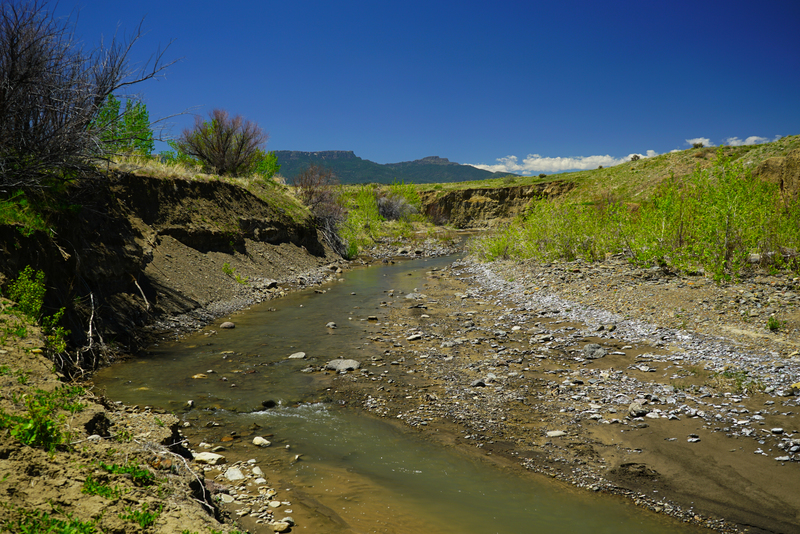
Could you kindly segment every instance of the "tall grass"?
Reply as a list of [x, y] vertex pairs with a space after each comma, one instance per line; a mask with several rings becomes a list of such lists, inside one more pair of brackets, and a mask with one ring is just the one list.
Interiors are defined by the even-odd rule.
[[340, 235], [348, 243], [348, 255], [352, 257], [356, 255], [358, 251], [374, 243], [382, 234], [382, 224], [384, 220], [379, 213], [376, 193], [373, 185], [367, 185], [346, 188], [341, 198], [347, 211], [347, 217], [340, 230]]
[[378, 240], [386, 238], [393, 239], [410, 238], [418, 226], [427, 224], [424, 216], [420, 215], [421, 201], [416, 185], [396, 182], [388, 186], [379, 186], [372, 184], [344, 187], [341, 199], [347, 211], [347, 218], [340, 230], [341, 237], [348, 243], [348, 252], [350, 256], [356, 255], [359, 251], [371, 246]]
[[719, 151], [714, 165], [705, 169], [698, 168], [685, 179], [666, 179], [649, 201], [641, 205], [631, 205], [607, 199], [592, 203], [566, 205], [538, 201], [525, 216], [491, 236], [473, 241], [472, 252], [489, 261], [500, 258], [534, 258], [545, 261], [556, 259], [570, 260], [581, 258], [591, 261], [600, 259], [609, 253], [625, 253], [632, 261], [644, 265], [660, 264], [686, 270], [703, 271], [717, 280], [735, 278], [754, 261], [776, 269], [800, 269], [797, 253], [800, 248], [800, 205], [796, 200], [787, 205], [781, 201], [778, 186], [753, 177], [741, 160], [732, 161]]

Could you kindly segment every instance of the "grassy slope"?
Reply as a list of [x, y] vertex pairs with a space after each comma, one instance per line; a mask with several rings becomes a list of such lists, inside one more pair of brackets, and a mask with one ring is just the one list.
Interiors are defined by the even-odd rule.
[[204, 174], [196, 170], [177, 164], [163, 164], [148, 158], [126, 158], [113, 166], [119, 170], [148, 177], [208, 181], [223, 181], [237, 185], [247, 190], [274, 208], [289, 216], [293, 220], [298, 223], [310, 218], [310, 210], [290, 193], [290, 188], [274, 180], [265, 180], [258, 176], [240, 177], [223, 176]]
[[[708, 147], [665, 154], [607, 168], [550, 175], [544, 178], [534, 176], [511, 179], [503, 178], [443, 184], [427, 184], [418, 186], [419, 191], [434, 190], [456, 190], [474, 188], [491, 188], [528, 185], [558, 180], [576, 182], [576, 187], [563, 198], [567, 202], [587, 202], [603, 198], [612, 198], [628, 202], [639, 202], [647, 199], [661, 181], [673, 173], [677, 176], [688, 175], [699, 165], [710, 165], [716, 154], [716, 148]], [[792, 150], [800, 148], [800, 135], [786, 137], [771, 143], [738, 147], [724, 147], [726, 154], [730, 154], [733, 159], [743, 158], [755, 165], [770, 157], [783, 156]]]

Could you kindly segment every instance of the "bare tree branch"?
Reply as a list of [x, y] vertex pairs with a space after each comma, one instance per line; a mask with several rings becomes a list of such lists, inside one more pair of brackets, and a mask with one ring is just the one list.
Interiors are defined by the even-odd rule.
[[157, 51], [140, 69], [132, 69], [129, 64], [130, 52], [142, 36], [142, 23], [131, 38], [123, 43], [113, 38], [108, 46], [102, 44], [87, 53], [77, 46], [72, 29], [74, 25], [72, 18], [58, 19], [49, 11], [45, 0], [34, 0], [25, 2], [4, 1], [0, 7], [0, 189], [18, 188], [41, 189], [85, 173], [97, 161], [110, 155], [100, 129], [90, 127], [99, 110], [110, 94], [132, 85], [160, 76], [171, 63], [164, 62], [165, 49]]

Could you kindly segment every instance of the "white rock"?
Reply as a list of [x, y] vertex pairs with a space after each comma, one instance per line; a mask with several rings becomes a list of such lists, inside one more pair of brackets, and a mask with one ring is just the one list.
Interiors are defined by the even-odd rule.
[[549, 431], [546, 433], [547, 437], [561, 437], [566, 435], [566, 432], [558, 430], [556, 431]]
[[255, 484], [260, 485], [266, 484], [267, 482], [265, 478], [261, 477], [254, 479]]
[[304, 352], [297, 352], [292, 354], [287, 358], [290, 359], [303, 359], [306, 357], [306, 353]]
[[222, 493], [220, 496], [222, 502], [228, 504], [234, 502], [234, 498], [230, 495]]
[[271, 442], [263, 437], [257, 436], [253, 438], [252, 443], [257, 446], [262, 447], [269, 447], [271, 444]]
[[198, 463], [212, 465], [218, 465], [226, 463], [226, 458], [222, 455], [210, 452], [202, 452], [194, 454], [194, 460]]
[[252, 474], [258, 477], [260, 477], [264, 475], [264, 474], [260, 467], [256, 466], [252, 468]]
[[225, 478], [232, 482], [242, 480], [246, 478], [240, 469], [236, 467], [231, 467], [226, 470], [224, 474]]
[[338, 359], [327, 362], [325, 369], [331, 370], [339, 372], [344, 371], [355, 370], [359, 368], [360, 364], [358, 361], [350, 359]]

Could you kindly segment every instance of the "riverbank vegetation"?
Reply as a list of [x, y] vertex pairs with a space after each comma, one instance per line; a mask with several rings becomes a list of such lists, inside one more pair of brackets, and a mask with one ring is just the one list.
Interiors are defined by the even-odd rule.
[[524, 216], [492, 235], [473, 241], [472, 252], [487, 261], [502, 258], [535, 258], [543, 261], [583, 259], [589, 261], [603, 259], [606, 255], [622, 253], [636, 263], [693, 271], [701, 271], [717, 280], [736, 278], [749, 266], [756, 264], [773, 269], [800, 270], [800, 203], [795, 199], [781, 197], [778, 184], [766, 182], [753, 176], [751, 167], [741, 157], [734, 159], [720, 147], [711, 166], [699, 166], [687, 177], [672, 176], [659, 184], [650, 198], [639, 203], [623, 201], [611, 195], [588, 202], [563, 201], [559, 202], [535, 201]]

